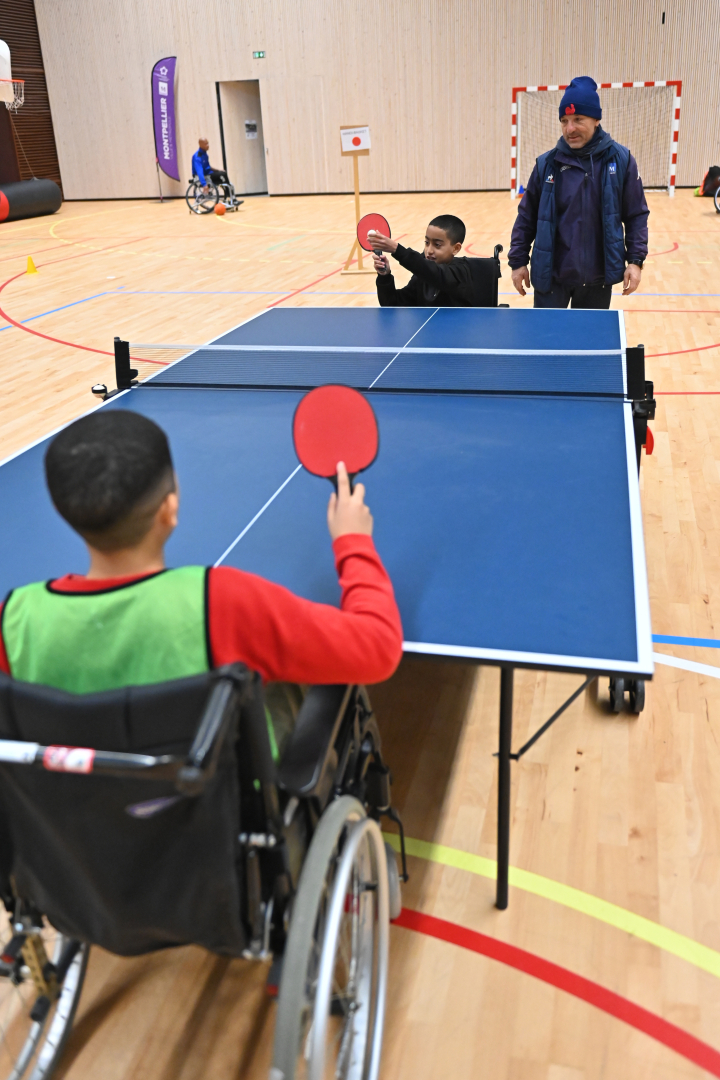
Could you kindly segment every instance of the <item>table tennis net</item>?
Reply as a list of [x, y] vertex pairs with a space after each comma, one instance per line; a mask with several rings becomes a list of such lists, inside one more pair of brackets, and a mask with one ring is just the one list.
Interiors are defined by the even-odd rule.
[[272, 346], [211, 344], [206, 346], [130, 344], [131, 362], [139, 368], [141, 384], [149, 388], [244, 389], [254, 388], [304, 390], [328, 383], [346, 384], [360, 390], [428, 392], [565, 394], [621, 397], [624, 393], [623, 356], [619, 350], [591, 349], [576, 351], [489, 349], [426, 349], [387, 347]]

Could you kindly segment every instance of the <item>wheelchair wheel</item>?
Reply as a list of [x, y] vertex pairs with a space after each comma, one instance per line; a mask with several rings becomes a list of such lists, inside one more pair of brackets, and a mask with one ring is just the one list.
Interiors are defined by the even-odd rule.
[[382, 1044], [387, 978], [389, 930], [387, 859], [382, 835], [376, 822], [366, 816], [362, 804], [348, 795], [331, 803], [319, 822], [304, 864], [294, 904], [283, 965], [275, 1035], [272, 1080], [322, 1080], [329, 1075], [344, 1080], [378, 1080]]
[[645, 680], [631, 680], [629, 684], [629, 704], [631, 713], [638, 714], [644, 709], [645, 703]]
[[716, 212], [720, 214], [720, 186], [715, 190], [714, 197], [714, 204]]
[[609, 683], [610, 711], [614, 713], [620, 713], [624, 707], [624, 696], [626, 688], [625, 680], [621, 678], [610, 678]]
[[200, 214], [212, 213], [219, 200], [220, 194], [217, 187], [210, 181], [207, 182], [207, 192], [203, 190], [203, 186], [198, 182], [191, 183], [187, 190], [185, 198], [189, 208], [193, 213]]
[[[76, 952], [64, 978], [58, 995], [45, 1014], [37, 1013], [38, 992], [26, 960], [28, 955], [19, 953], [14, 963], [7, 956], [8, 950], [13, 953], [13, 929], [9, 917], [3, 912], [0, 940], [2, 955], [0, 981], [0, 1077], [4, 1080], [49, 1080], [59, 1061], [72, 1025], [87, 967], [89, 946], [82, 944]], [[71, 942], [45, 922], [39, 933], [33, 935], [36, 956], [43, 957], [43, 950], [53, 963], [58, 963]], [[40, 1017], [33, 1020], [33, 1013]]]

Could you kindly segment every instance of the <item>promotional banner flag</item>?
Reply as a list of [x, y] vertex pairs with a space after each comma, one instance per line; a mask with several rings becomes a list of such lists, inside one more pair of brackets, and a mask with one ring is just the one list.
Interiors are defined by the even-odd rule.
[[176, 135], [174, 82], [175, 78], [176, 57], [172, 56], [158, 61], [153, 68], [151, 81], [152, 93], [153, 119], [157, 160], [160, 167], [171, 179], [180, 180], [178, 161]]

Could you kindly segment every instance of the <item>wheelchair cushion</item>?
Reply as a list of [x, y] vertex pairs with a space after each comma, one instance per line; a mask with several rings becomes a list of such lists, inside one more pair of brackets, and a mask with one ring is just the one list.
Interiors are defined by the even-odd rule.
[[[192, 942], [224, 955], [241, 955], [247, 941], [241, 916], [240, 801], [235, 736], [222, 745], [217, 771], [198, 798], [179, 797], [172, 782], [97, 775], [80, 776], [0, 763], [0, 808], [12, 846], [0, 862], [10, 862], [18, 894], [37, 905], [57, 929], [71, 937], [97, 944], [123, 956]], [[219, 673], [213, 672], [176, 682], [80, 696], [20, 683], [0, 675], [0, 737], [51, 744], [80, 745], [133, 752], [184, 754], [189, 750], [205, 704]], [[134, 816], [127, 810], [140, 804], [151, 810], [146, 816]]]

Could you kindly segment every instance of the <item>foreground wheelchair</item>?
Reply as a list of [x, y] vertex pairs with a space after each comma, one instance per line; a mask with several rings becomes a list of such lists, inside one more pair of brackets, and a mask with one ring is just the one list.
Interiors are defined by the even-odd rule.
[[195, 176], [190, 180], [185, 199], [190, 211], [197, 214], [211, 213], [221, 200], [227, 211], [236, 211], [244, 200], [236, 196], [234, 186], [229, 182], [216, 185], [208, 178], [204, 184]]
[[0, 1076], [5, 1080], [48, 1080], [58, 1062], [74, 1018], [92, 943], [128, 957], [191, 942], [223, 955], [265, 959], [283, 957], [271, 1080], [317, 1080], [328, 1075], [354, 1080], [376, 1080], [380, 1065], [387, 980], [389, 920], [400, 911], [400, 878], [394, 853], [383, 841], [377, 820], [384, 814], [400, 823], [390, 804], [390, 776], [382, 758], [379, 732], [365, 689], [355, 686], [322, 686], [309, 689], [278, 764], [273, 759], [260, 678], [238, 664], [170, 683], [78, 696], [0, 677], [0, 887], [6, 911], [0, 962]]

